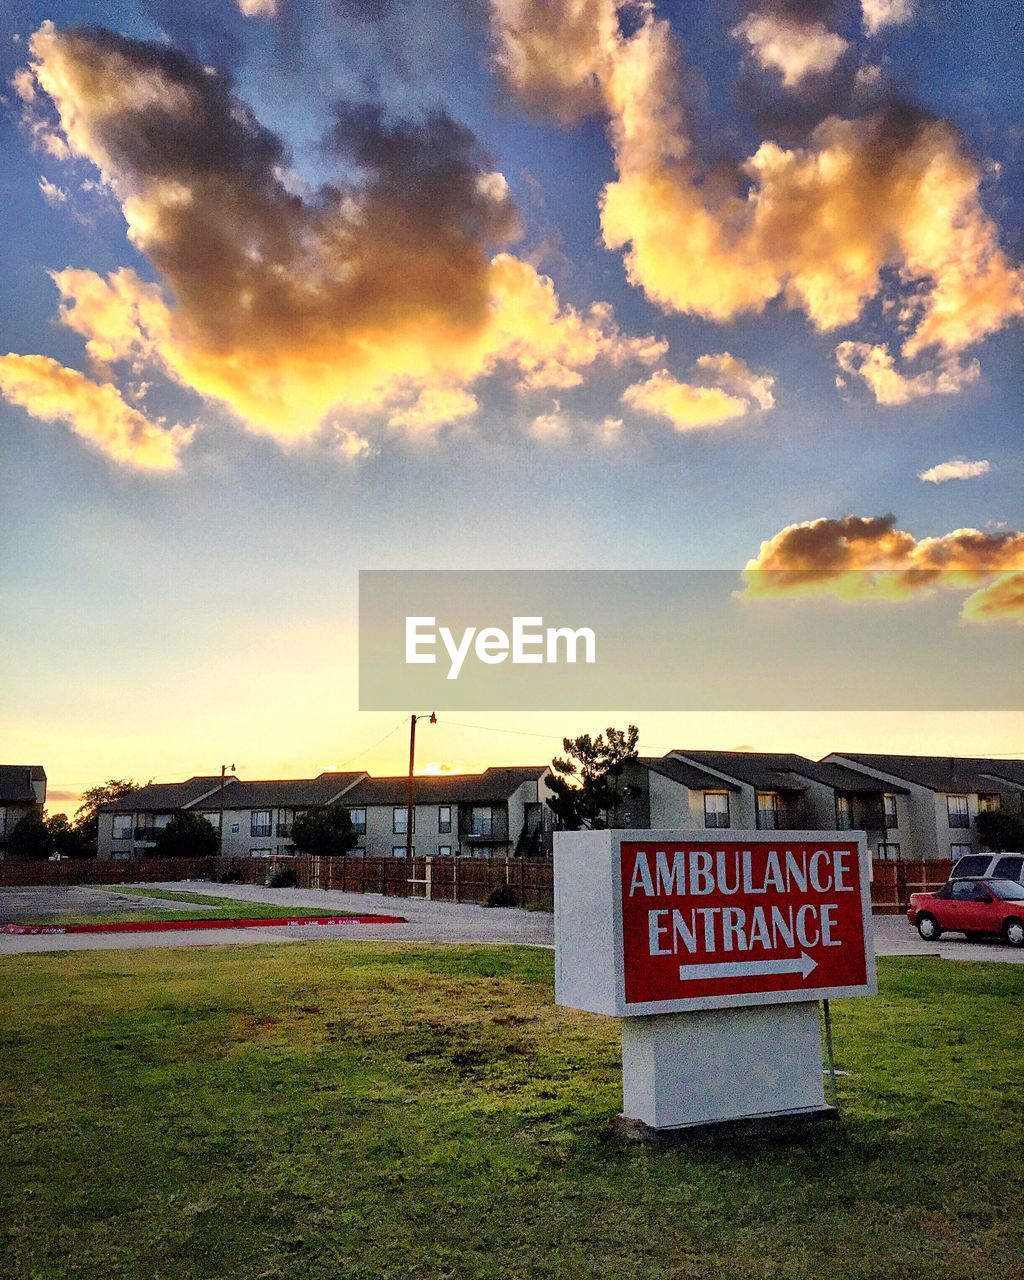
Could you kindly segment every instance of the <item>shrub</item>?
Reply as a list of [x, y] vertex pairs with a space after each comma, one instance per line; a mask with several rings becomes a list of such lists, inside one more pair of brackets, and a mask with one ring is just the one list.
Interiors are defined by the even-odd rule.
[[492, 889], [486, 901], [486, 906], [492, 908], [514, 907], [518, 905], [516, 894], [510, 885], [502, 884]]
[[293, 868], [289, 867], [280, 867], [271, 872], [267, 879], [267, 886], [276, 888], [293, 887], [297, 887], [298, 883], [297, 877]]
[[216, 882], [224, 884], [236, 884], [244, 882], [244, 878], [240, 868], [231, 863], [219, 870], [216, 876]]

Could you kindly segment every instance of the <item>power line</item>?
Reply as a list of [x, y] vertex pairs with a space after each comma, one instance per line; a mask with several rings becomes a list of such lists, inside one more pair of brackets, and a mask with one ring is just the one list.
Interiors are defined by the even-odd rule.
[[396, 733], [406, 722], [404, 715], [397, 723], [380, 738], [370, 745], [359, 749], [340, 764], [336, 766], [334, 771], [339, 771], [358, 757], [363, 756], [374, 750], [380, 745]]
[[[482, 726], [447, 720], [439, 717], [439, 724], [450, 725], [480, 731], [542, 739], [546, 741], [562, 743], [566, 735], [542, 734], [525, 731], [501, 728], [494, 726]], [[662, 744], [644, 744], [645, 749], [669, 751], [673, 749]]]

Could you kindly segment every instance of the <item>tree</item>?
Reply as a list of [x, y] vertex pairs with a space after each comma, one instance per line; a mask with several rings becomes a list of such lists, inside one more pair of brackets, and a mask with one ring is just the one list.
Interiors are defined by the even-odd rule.
[[185, 857], [198, 858], [214, 856], [218, 852], [219, 842], [216, 828], [207, 818], [196, 812], [178, 811], [165, 826], [157, 831], [154, 852], [154, 857], [167, 858]]
[[82, 795], [80, 804], [74, 816], [73, 825], [83, 843], [92, 847], [92, 853], [82, 856], [94, 856], [98, 837], [99, 810], [103, 805], [117, 800], [139, 787], [135, 781], [110, 779], [105, 783], [87, 789]]
[[547, 782], [553, 794], [546, 799], [563, 830], [606, 829], [611, 814], [630, 797], [634, 789], [622, 783], [622, 775], [626, 765], [637, 758], [638, 728], [631, 724], [626, 731], [608, 728], [594, 739], [588, 734], [572, 739], [563, 739], [563, 748], [568, 758], [555, 758], [552, 762], [553, 776]]
[[57, 814], [45, 820], [51, 846], [51, 852], [63, 858], [78, 858], [96, 855], [94, 850], [89, 850], [78, 831], [65, 814]]
[[984, 845], [993, 852], [998, 853], [1006, 850], [1015, 851], [1024, 850], [1024, 818], [1016, 815], [998, 810], [979, 812], [975, 819], [975, 828], [979, 838]]
[[316, 856], [345, 856], [356, 844], [357, 840], [348, 810], [340, 804], [314, 805], [296, 816], [292, 825], [292, 840], [298, 853]]
[[42, 809], [35, 809], [20, 819], [13, 829], [8, 839], [7, 850], [9, 856], [13, 858], [39, 860], [48, 858], [53, 850], [52, 838]]

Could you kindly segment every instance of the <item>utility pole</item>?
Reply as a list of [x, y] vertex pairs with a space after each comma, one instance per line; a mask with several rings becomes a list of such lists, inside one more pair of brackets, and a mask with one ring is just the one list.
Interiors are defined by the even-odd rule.
[[416, 726], [418, 719], [427, 718], [430, 724], [437, 724], [436, 713], [432, 712], [429, 716], [412, 714], [410, 718], [410, 742], [407, 787], [406, 835], [405, 850], [406, 860], [412, 859], [414, 811], [415, 806], [414, 795], [415, 740], [416, 734]]
[[226, 772], [229, 768], [233, 774], [236, 766], [233, 763], [228, 766], [222, 764], [221, 769], [221, 777], [219, 799], [219, 826], [218, 830], [219, 840], [219, 854], [223, 856], [224, 817], [225, 803]]

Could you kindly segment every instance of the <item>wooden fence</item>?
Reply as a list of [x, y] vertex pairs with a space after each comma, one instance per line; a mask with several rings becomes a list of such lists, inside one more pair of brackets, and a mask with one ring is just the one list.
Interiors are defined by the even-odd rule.
[[911, 893], [929, 891], [939, 888], [947, 881], [953, 863], [949, 859], [894, 861], [875, 859], [872, 865], [871, 895], [873, 913], [887, 915], [900, 914], [906, 910]]
[[[268, 858], [139, 859], [135, 860], [0, 861], [0, 886], [92, 885], [185, 880], [228, 881], [262, 886], [273, 872], [287, 868], [294, 872], [298, 888], [332, 890], [483, 904], [495, 888], [508, 885], [517, 905], [551, 910], [553, 905], [553, 865], [550, 859], [430, 858], [321, 858], [284, 856]], [[938, 859], [921, 861], [873, 861], [871, 891], [872, 907], [875, 914], [898, 914], [905, 910], [911, 893], [938, 888], [947, 880], [952, 861]]]

